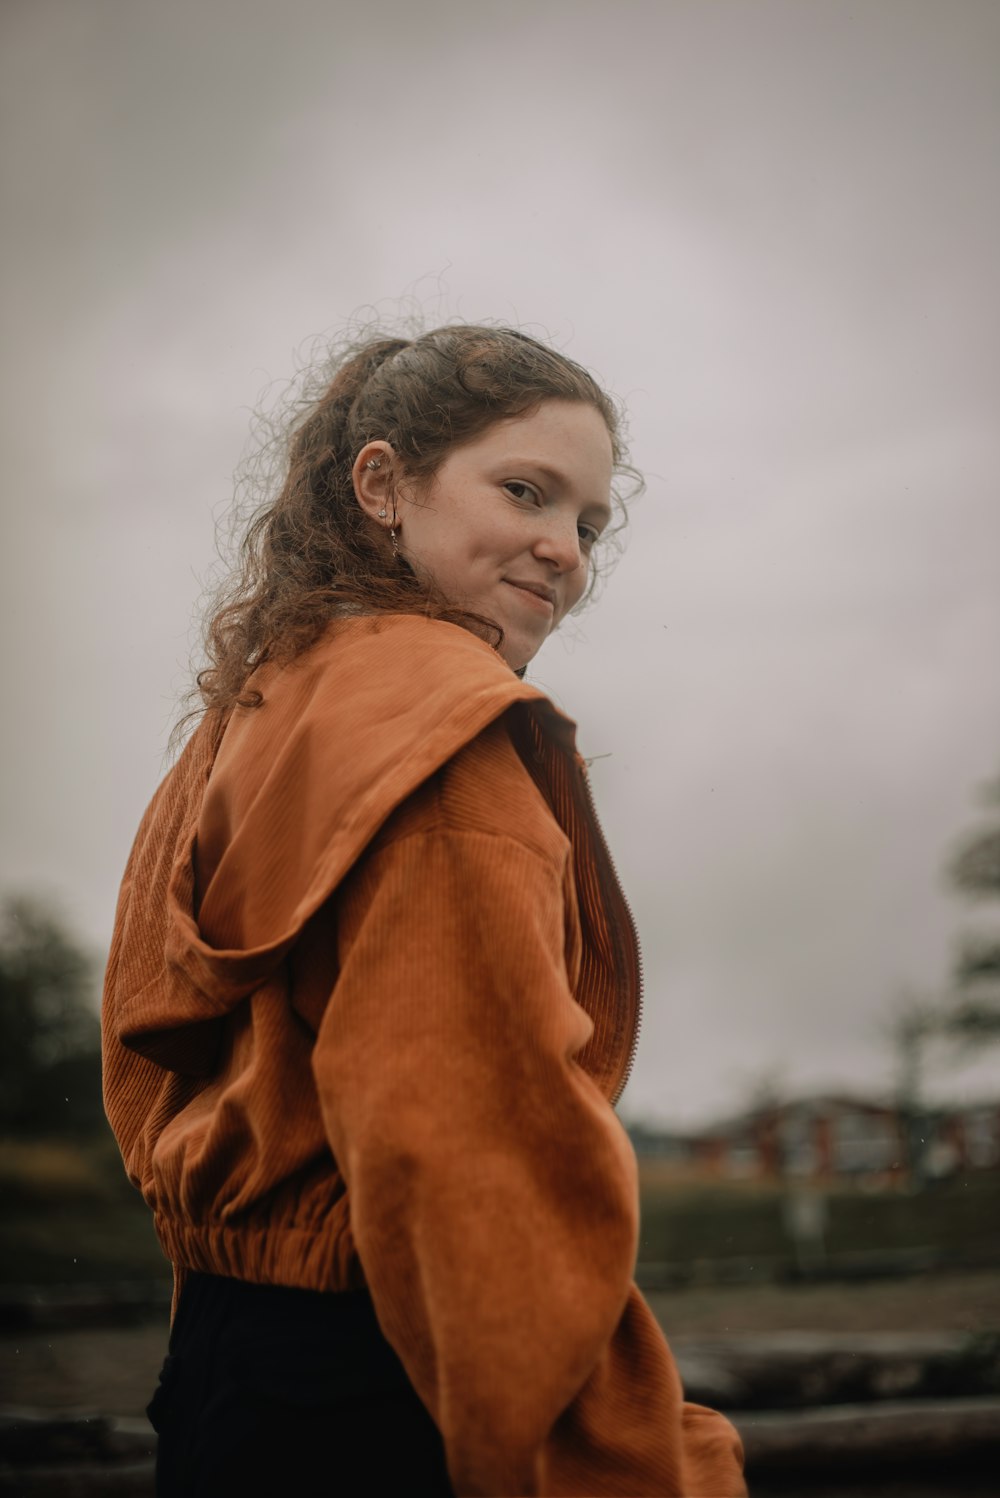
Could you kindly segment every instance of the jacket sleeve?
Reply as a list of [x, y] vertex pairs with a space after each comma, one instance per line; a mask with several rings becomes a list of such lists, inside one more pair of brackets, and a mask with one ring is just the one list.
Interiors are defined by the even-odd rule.
[[663, 1335], [631, 1280], [637, 1237], [637, 1177], [632, 1148], [610, 1105], [575, 1059], [591, 1033], [591, 1022], [572, 996], [565, 967], [564, 870], [514, 838], [442, 827], [391, 842], [363, 860], [338, 894], [340, 973], [317, 1038], [313, 1065], [329, 1139], [348, 1186], [353, 1236], [382, 1327], [443, 1435], [452, 1482], [458, 1495], [655, 1495], [659, 1498], [736, 1498], [744, 1493], [738, 1437], [723, 1418], [684, 1404], [677, 1372]]

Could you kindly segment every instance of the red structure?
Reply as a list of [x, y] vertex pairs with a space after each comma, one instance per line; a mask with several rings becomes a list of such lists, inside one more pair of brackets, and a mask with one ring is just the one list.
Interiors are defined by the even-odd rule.
[[964, 1107], [923, 1111], [918, 1115], [907, 1115], [894, 1105], [835, 1093], [772, 1103], [727, 1118], [692, 1135], [667, 1135], [640, 1128], [631, 1132], [639, 1156], [660, 1158], [700, 1178], [823, 1181], [863, 1178], [888, 1184], [917, 1170], [926, 1179], [942, 1178], [961, 1170], [1000, 1170], [1000, 1102]]

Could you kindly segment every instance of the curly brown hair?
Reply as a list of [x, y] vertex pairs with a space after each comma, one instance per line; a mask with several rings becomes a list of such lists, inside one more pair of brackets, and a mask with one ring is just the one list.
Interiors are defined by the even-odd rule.
[[351, 474], [356, 455], [370, 440], [389, 442], [408, 482], [427, 483], [450, 450], [473, 439], [498, 420], [529, 414], [548, 398], [586, 402], [598, 409], [608, 428], [617, 475], [629, 475], [633, 494], [642, 483], [625, 459], [622, 417], [615, 403], [585, 368], [525, 333], [506, 327], [449, 324], [411, 338], [371, 336], [342, 348], [323, 370], [325, 388], [284, 435], [279, 456], [284, 476], [278, 496], [254, 514], [241, 542], [239, 564], [217, 595], [207, 621], [205, 643], [209, 663], [196, 677], [205, 708], [224, 712], [233, 705], [257, 706], [260, 694], [244, 691], [250, 674], [267, 660], [290, 661], [313, 643], [339, 612], [417, 613], [461, 623], [500, 645], [503, 632], [491, 621], [454, 607], [394, 556], [381, 529], [371, 523], [356, 500]]

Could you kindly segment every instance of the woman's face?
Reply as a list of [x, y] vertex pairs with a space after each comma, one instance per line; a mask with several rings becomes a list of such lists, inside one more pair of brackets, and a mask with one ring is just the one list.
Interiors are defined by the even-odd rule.
[[551, 398], [530, 415], [500, 420], [475, 439], [449, 453], [427, 486], [410, 490], [404, 481], [397, 490], [397, 533], [399, 550], [418, 576], [432, 580], [451, 602], [497, 622], [505, 633], [500, 653], [515, 670], [527, 664], [587, 588], [592, 545], [611, 519], [612, 445], [605, 421], [593, 405]]

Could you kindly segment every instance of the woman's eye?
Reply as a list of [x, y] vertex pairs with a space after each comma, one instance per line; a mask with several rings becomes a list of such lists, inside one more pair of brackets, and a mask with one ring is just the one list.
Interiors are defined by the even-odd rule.
[[581, 544], [589, 548], [591, 547], [598, 541], [600, 534], [596, 527], [584, 523], [580, 523], [577, 528], [579, 537]]
[[504, 486], [507, 491], [511, 493], [513, 497], [523, 502], [536, 503], [539, 498], [539, 493], [533, 486], [523, 481], [507, 481]]

